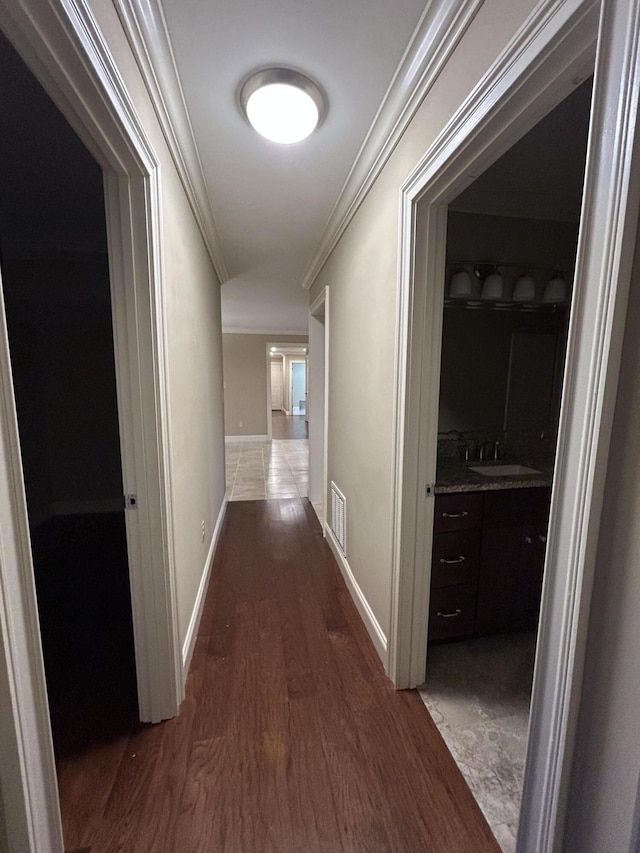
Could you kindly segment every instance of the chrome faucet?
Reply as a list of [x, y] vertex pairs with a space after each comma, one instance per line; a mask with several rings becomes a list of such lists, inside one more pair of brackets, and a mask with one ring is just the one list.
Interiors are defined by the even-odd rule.
[[479, 459], [484, 462], [488, 459], [498, 460], [502, 443], [499, 441], [486, 441], [481, 444], [479, 448]]

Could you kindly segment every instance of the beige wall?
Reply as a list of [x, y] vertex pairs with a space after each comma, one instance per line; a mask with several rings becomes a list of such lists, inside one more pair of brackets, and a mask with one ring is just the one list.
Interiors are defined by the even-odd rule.
[[1, 785], [0, 788], [0, 853], [9, 853], [9, 848], [6, 829], [6, 822], [4, 810], [4, 800]]
[[[212, 535], [222, 504], [225, 490], [221, 328], [219, 284], [142, 79], [113, 5], [94, 0], [91, 5], [156, 156], [160, 162], [168, 367], [168, 398], [170, 413], [170, 450], [172, 465], [172, 493], [174, 513], [174, 543], [180, 642], [184, 640], [193, 611]], [[206, 535], [203, 543], [200, 530], [201, 520], [205, 522]]]
[[[294, 336], [227, 333], [223, 335], [225, 434], [229, 436], [254, 435], [264, 436], [268, 434], [267, 413], [267, 343], [307, 343], [307, 336]], [[286, 401], [287, 368], [285, 364], [284, 384]]]
[[591, 612], [586, 664], [568, 821], [566, 850], [570, 853], [594, 853], [638, 850], [639, 839], [632, 837], [640, 771], [640, 679], [638, 675], [640, 648], [640, 418], [640, 243], [638, 239], [625, 334], [621, 374], [614, 420]]
[[398, 254], [398, 194], [401, 185], [455, 111], [535, 5], [529, 0], [506, 4], [497, 0], [486, 1], [414, 118], [395, 151], [310, 290], [311, 303], [326, 284], [331, 286], [329, 349], [329, 434], [328, 475], [346, 495], [348, 506], [348, 562], [386, 637], [390, 622], [393, 426], [394, 422], [393, 397]]
[[[487, 0], [374, 186], [322, 270], [310, 292], [311, 303], [325, 285], [331, 285], [330, 345], [329, 476], [344, 492], [349, 503], [348, 560], [355, 577], [384, 632], [388, 635], [391, 592], [392, 449], [394, 340], [397, 290], [398, 196], [400, 185], [533, 4], [525, 1], [513, 4]], [[573, 853], [624, 853], [638, 849], [638, 789], [640, 762], [638, 651], [640, 647], [640, 478], [640, 348], [640, 263], [637, 259], [625, 341], [623, 372], [618, 398], [595, 587], [576, 758], [569, 805], [566, 845], [562, 849]]]

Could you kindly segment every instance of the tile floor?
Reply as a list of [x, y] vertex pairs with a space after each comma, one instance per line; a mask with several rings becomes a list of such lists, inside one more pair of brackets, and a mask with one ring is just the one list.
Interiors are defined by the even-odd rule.
[[227, 440], [226, 447], [227, 496], [230, 501], [296, 497], [304, 497], [308, 495], [308, 439], [292, 439], [260, 442], [236, 442]]
[[503, 850], [507, 853], [515, 852], [526, 748], [531, 684], [535, 650], [535, 633], [523, 633], [482, 638], [429, 647], [426, 683], [418, 690], [464, 776]]

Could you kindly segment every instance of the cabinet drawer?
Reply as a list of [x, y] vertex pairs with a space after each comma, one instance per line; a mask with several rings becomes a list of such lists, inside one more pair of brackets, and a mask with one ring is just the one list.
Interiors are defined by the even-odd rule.
[[428, 637], [429, 641], [453, 640], [469, 636], [473, 633], [475, 609], [475, 584], [461, 584], [456, 586], [433, 590], [431, 594], [429, 613], [429, 630]]
[[431, 588], [435, 589], [474, 581], [477, 576], [480, 546], [480, 529], [471, 529], [445, 533], [434, 534], [433, 544], [431, 578]]
[[434, 533], [440, 533], [471, 528], [479, 526], [482, 513], [482, 494], [477, 492], [437, 495], [435, 501]]

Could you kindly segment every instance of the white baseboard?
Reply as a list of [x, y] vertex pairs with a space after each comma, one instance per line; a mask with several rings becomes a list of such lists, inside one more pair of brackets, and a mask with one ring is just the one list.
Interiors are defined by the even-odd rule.
[[205, 599], [218, 542], [228, 502], [226, 494], [222, 503], [209, 548], [201, 580], [183, 645], [182, 653], [183, 683], [185, 683], [192, 657]]
[[326, 539], [326, 533], [324, 529], [324, 512], [323, 505], [322, 501], [314, 501], [309, 500], [313, 508], [317, 518], [323, 531], [323, 535]]
[[266, 435], [229, 435], [225, 436], [225, 442], [265, 442], [269, 441], [269, 436], [265, 434]]
[[378, 622], [356, 579], [346, 558], [342, 552], [329, 525], [325, 523], [325, 536], [337, 562], [346, 584], [378, 654], [386, 670], [388, 656], [387, 652], [388, 646], [387, 639]]

